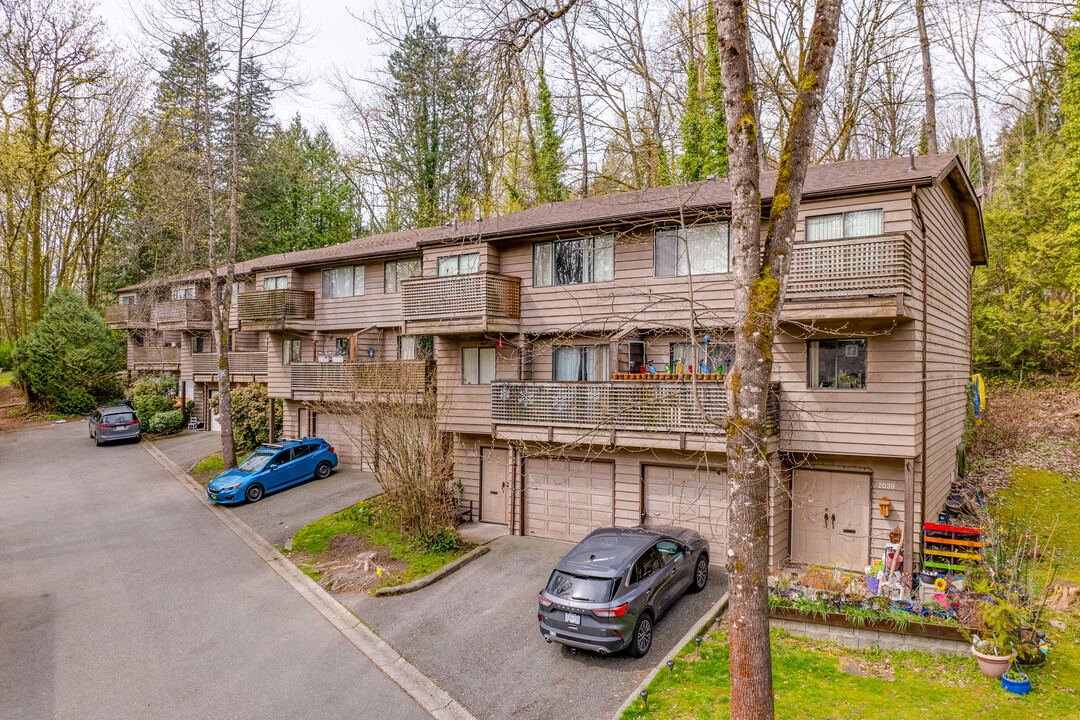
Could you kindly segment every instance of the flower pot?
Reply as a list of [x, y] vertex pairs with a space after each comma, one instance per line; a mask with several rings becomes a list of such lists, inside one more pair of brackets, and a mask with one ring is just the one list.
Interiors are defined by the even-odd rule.
[[972, 647], [971, 652], [976, 658], [981, 672], [986, 676], [992, 678], [999, 678], [1008, 670], [1016, 654], [1012, 654], [1005, 656], [1001, 656], [985, 654]]
[[1031, 682], [1029, 678], [1025, 673], [1019, 672], [1012, 672], [1016, 679], [1011, 679], [1004, 674], [1001, 677], [1001, 684], [1004, 689], [1012, 693], [1020, 695], [1027, 695], [1031, 690]]

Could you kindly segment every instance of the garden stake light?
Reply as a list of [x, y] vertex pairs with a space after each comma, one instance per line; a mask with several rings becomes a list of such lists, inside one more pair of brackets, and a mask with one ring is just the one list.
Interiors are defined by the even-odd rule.
[[668, 660], [667, 663], [666, 663], [669, 669], [671, 676], [673, 677], [674, 666], [675, 664], [673, 660]]
[[641, 690], [640, 696], [642, 699], [645, 711], [647, 712], [648, 708], [647, 704], [648, 692], [647, 690]]
[[695, 650], [696, 655], [700, 658], [700, 646], [702, 642], [703, 638], [701, 636], [697, 636], [694, 640], [696, 645]]

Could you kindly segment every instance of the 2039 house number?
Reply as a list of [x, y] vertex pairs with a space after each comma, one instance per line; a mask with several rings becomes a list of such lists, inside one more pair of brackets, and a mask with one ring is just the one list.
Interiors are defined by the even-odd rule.
[[890, 482], [876, 482], [876, 488], [884, 490], [892, 490], [896, 489], [896, 483]]

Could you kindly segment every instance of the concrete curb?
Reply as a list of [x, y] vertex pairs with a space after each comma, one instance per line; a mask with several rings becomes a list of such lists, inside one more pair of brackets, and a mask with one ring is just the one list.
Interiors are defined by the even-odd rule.
[[410, 593], [428, 586], [468, 564], [474, 560], [490, 552], [490, 548], [484, 545], [476, 548], [450, 563], [427, 575], [411, 582], [396, 586], [378, 588], [373, 595], [379, 597], [392, 596]]
[[436, 720], [477, 720], [467, 709], [416, 668], [389, 644], [363, 623], [348, 609], [301, 571], [271, 544], [233, 513], [207, 499], [205, 489], [186, 473], [151, 442], [144, 440], [141, 445], [153, 457], [227, 527], [231, 530], [378, 668]]
[[612, 720], [619, 720], [625, 711], [629, 709], [640, 696], [641, 691], [645, 690], [656, 677], [661, 670], [666, 669], [666, 664], [669, 660], [673, 660], [695, 637], [704, 633], [708, 627], [724, 610], [728, 604], [729, 594], [725, 592], [681, 639], [674, 647], [656, 666], [645, 678], [642, 682], [628, 697], [612, 717]]

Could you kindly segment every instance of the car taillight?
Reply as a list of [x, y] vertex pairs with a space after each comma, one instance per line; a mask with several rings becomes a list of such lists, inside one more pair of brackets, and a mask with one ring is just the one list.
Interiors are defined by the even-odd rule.
[[329, 449], [330, 452], [335, 452], [335, 450], [333, 446], [330, 446]]
[[540, 594], [538, 594], [538, 600], [541, 605], [545, 607], [551, 606], [553, 601], [545, 598]]
[[620, 617], [626, 613], [628, 605], [629, 604], [626, 603], [614, 609], [600, 610], [593, 610], [594, 614], [600, 617]]

